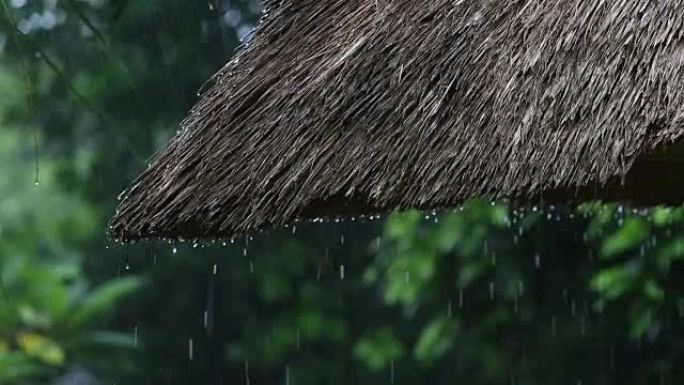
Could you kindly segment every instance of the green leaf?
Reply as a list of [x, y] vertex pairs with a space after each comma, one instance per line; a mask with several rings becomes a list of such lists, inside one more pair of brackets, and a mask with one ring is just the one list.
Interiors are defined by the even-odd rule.
[[649, 229], [647, 225], [642, 219], [636, 218], [629, 218], [619, 230], [604, 241], [601, 250], [601, 254], [603, 258], [608, 259], [612, 258], [626, 251], [636, 247], [648, 237], [649, 233]]
[[392, 361], [399, 359], [403, 354], [403, 347], [400, 341], [394, 335], [390, 329], [380, 329], [382, 330], [366, 336], [357, 342], [354, 348], [354, 353], [357, 359], [358, 359], [367, 365], [370, 370], [377, 371], [381, 370], [385, 367]]
[[63, 364], [65, 360], [65, 353], [59, 344], [45, 336], [33, 333], [22, 333], [17, 336], [17, 343], [22, 350], [27, 356], [35, 358], [45, 363], [55, 366], [59, 366]]
[[651, 279], [645, 283], [644, 288], [644, 292], [647, 298], [655, 302], [661, 303], [664, 301], [665, 295], [664, 291], [656, 281]]
[[130, 276], [110, 281], [97, 288], [82, 301], [81, 306], [76, 309], [71, 318], [74, 326], [81, 326], [106, 313], [112, 309], [117, 301], [130, 294], [138, 290], [142, 286], [142, 281], [139, 277]]
[[19, 383], [25, 383], [26, 378], [36, 377], [40, 374], [45, 371], [45, 368], [35, 363], [33, 359], [22, 353], [18, 352], [14, 352], [6, 354], [0, 353], [0, 384], [13, 383], [13, 381], [23, 381]]
[[420, 361], [428, 363], [432, 362], [440, 358], [446, 351], [452, 347], [457, 329], [457, 324], [453, 319], [441, 318], [434, 321], [424, 329], [414, 349], [414, 356]]
[[634, 288], [638, 272], [634, 265], [621, 265], [614, 267], [604, 269], [595, 275], [591, 282], [591, 287], [601, 295], [605, 299], [612, 301], [624, 295], [625, 293]]

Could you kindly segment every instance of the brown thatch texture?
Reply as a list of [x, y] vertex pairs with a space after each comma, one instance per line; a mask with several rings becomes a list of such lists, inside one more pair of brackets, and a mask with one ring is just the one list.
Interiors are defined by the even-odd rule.
[[601, 186], [627, 175], [636, 158], [660, 145], [684, 138], [684, 3], [680, 0], [479, 0], [273, 0], [251, 44], [215, 75], [214, 82], [182, 124], [182, 130], [156, 158], [136, 182], [111, 223], [111, 235], [126, 242], [144, 237], [193, 238], [226, 237], [304, 218], [412, 207], [447, 207], [473, 196], [533, 199], [567, 190], [563, 201], [594, 184]]

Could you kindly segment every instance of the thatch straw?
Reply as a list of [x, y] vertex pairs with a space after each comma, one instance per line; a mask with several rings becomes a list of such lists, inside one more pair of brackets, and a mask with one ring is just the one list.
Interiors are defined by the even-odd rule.
[[272, 0], [251, 44], [214, 76], [214, 83], [182, 123], [182, 131], [156, 157], [130, 190], [111, 223], [111, 235], [122, 242], [145, 238], [223, 238], [301, 219], [407, 208], [451, 207], [472, 196], [536, 201], [546, 196], [568, 201], [593, 194], [631, 198], [620, 186], [638, 157], [684, 137], [684, 2], [677, 0], [535, 0]]

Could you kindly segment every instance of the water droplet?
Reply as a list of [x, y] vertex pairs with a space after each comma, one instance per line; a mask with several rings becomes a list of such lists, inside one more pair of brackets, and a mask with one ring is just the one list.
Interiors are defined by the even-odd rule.
[[574, 299], [571, 303], [571, 314], [573, 318], [575, 318], [577, 313], [576, 305], [576, 301]]
[[344, 265], [340, 265], [339, 267], [339, 271], [340, 279], [343, 280], [345, 279], [345, 267]]
[[208, 328], [209, 314], [208, 310], [204, 310], [203, 319], [203, 324], [205, 329], [207, 329]]
[[394, 360], [391, 360], [390, 363], [390, 384], [394, 384], [395, 380], [395, 375]]
[[519, 311], [519, 301], [518, 296], [514, 296], [514, 314], [517, 315]]
[[213, 264], [213, 275], [217, 275], [218, 267], [218, 265], [217, 264]]
[[191, 337], [188, 341], [188, 356], [190, 361], [192, 361], [194, 358], [194, 342], [192, 338]]
[[177, 250], [178, 251], [176, 247], [173, 247], [172, 252], [173, 254], [177, 254]]

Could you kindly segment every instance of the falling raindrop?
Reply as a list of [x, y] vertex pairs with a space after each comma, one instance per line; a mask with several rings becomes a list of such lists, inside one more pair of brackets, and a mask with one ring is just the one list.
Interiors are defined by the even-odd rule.
[[340, 234], [340, 244], [343, 245], [344, 245], [345, 239], [343, 234]]
[[297, 329], [296, 334], [296, 346], [297, 350], [299, 350], [301, 346], [301, 342], [300, 331], [301, 330]]
[[535, 267], [536, 269], [540, 269], [541, 267], [541, 256], [538, 254], [536, 254], [535, 257]]
[[405, 283], [408, 284], [410, 283], [410, 271], [406, 270], [405, 273]]
[[188, 356], [190, 361], [192, 361], [194, 357], [194, 342], [192, 338], [191, 337], [188, 341]]
[[138, 347], [138, 326], [135, 326], [134, 329], [134, 347]]
[[203, 317], [203, 324], [205, 329], [208, 329], [209, 314], [208, 310], [204, 310]]
[[573, 318], [576, 317], [577, 311], [576, 306], [576, 302], [574, 299], [571, 303], [571, 314]]
[[489, 283], [489, 294], [490, 300], [494, 300], [495, 298], [495, 284], [493, 281]]
[[394, 360], [391, 360], [390, 363], [390, 384], [394, 384], [395, 380], [395, 373]]
[[459, 290], [459, 299], [458, 297], [459, 308], [462, 309], [464, 308], [464, 292], [461, 288], [461, 290]]
[[213, 264], [213, 275], [217, 275], [218, 270], [218, 266], [217, 264]]
[[453, 308], [452, 301], [450, 300], [448, 301], [447, 310], [447, 315], [450, 319], [452, 317], [453, 313]]
[[339, 266], [339, 270], [340, 280], [344, 280], [345, 278], [345, 264], [344, 266], [343, 264]]
[[519, 311], [519, 301], [518, 296], [514, 296], [514, 314], [517, 315]]
[[522, 280], [519, 280], [518, 283], [518, 290], [519, 296], [523, 296], [525, 292], [525, 288], [524, 283]]
[[245, 360], [244, 365], [245, 379], [245, 383], [246, 385], [250, 385], [249, 367], [249, 363], [248, 360]]
[[177, 249], [176, 247], [173, 247], [172, 252], [174, 254], [176, 254], [178, 250]]
[[290, 385], [290, 369], [289, 365], [286, 366], [285, 381], [285, 385]]
[[252, 260], [250, 260], [249, 265], [250, 273], [254, 273], [254, 264]]

